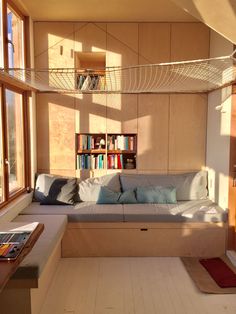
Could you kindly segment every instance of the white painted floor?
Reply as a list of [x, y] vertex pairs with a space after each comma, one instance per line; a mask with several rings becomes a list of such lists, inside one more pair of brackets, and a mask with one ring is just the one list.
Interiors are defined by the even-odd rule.
[[148, 258], [81, 258], [61, 259], [53, 281], [49, 290], [42, 309], [41, 314], [137, 314], [230, 314], [236, 314], [236, 295], [209, 295], [199, 292], [185, 270], [179, 258]]

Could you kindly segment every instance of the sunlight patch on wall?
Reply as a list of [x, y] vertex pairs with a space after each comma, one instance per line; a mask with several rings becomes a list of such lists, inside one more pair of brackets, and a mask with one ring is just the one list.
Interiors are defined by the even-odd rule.
[[215, 192], [216, 184], [216, 173], [214, 169], [206, 167], [206, 169], [208, 172], [208, 191], [209, 195], [208, 196], [211, 201], [215, 202], [216, 200], [216, 190]]
[[229, 179], [228, 175], [222, 174], [224, 173], [219, 173], [219, 189], [220, 193], [219, 194], [219, 199], [218, 203], [221, 208], [226, 209], [228, 208], [228, 191]]

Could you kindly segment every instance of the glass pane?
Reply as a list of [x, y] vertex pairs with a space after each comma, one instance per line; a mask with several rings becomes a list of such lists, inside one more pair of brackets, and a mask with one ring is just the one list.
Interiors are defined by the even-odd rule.
[[6, 90], [6, 104], [7, 126], [7, 136], [8, 154], [8, 158], [9, 166], [8, 164], [9, 174], [9, 192], [12, 193], [19, 189], [24, 187], [24, 151], [23, 128], [22, 95], [18, 93], [8, 90]]
[[[0, 111], [0, 201], [1, 203], [4, 199], [3, 198], [3, 182], [4, 184], [3, 177], [3, 157], [2, 140], [2, 122], [1, 109]], [[1, 108], [1, 102], [0, 104], [0, 110]], [[1, 88], [0, 90], [1, 92]]]
[[24, 67], [24, 63], [23, 36], [23, 20], [17, 15], [8, 7], [7, 11], [8, 29], [8, 66], [11, 68], [22, 68]]
[[3, 69], [4, 65], [3, 52], [3, 34], [2, 19], [2, 0], [0, 0], [0, 67], [2, 67]]

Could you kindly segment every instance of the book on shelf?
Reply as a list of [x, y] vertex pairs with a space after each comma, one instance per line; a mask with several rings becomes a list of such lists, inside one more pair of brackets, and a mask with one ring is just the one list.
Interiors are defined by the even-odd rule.
[[77, 137], [77, 150], [79, 151], [88, 150], [99, 149], [103, 149], [105, 145], [105, 139], [100, 135], [90, 135], [78, 134]]
[[122, 154], [109, 154], [107, 158], [108, 165], [108, 169], [124, 169], [123, 157]]
[[77, 77], [76, 84], [78, 89], [82, 91], [93, 90], [104, 90], [105, 88], [105, 80], [104, 76], [100, 75], [95, 73], [96, 74], [79, 74]]
[[103, 169], [105, 168], [105, 164], [104, 155], [102, 154], [94, 155], [84, 154], [80, 154], [82, 155], [77, 155], [77, 169]]
[[110, 150], [128, 150], [132, 151], [135, 150], [135, 138], [134, 136], [118, 135], [109, 135], [108, 138], [107, 149]]

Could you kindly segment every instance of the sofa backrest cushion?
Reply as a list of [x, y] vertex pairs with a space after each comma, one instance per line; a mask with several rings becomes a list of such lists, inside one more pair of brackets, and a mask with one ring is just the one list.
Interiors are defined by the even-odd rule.
[[186, 200], [191, 200], [206, 199], [208, 194], [207, 187], [207, 171], [199, 171], [199, 172], [179, 174], [168, 175], [164, 175], [134, 174], [121, 174], [120, 179], [123, 192], [137, 187], [154, 186], [160, 186], [165, 187], [172, 186], [176, 188], [176, 195], [177, 201]]
[[53, 175], [47, 174], [39, 174], [36, 180], [34, 194], [34, 200], [39, 202], [43, 205], [55, 205], [74, 204], [77, 191], [78, 187], [76, 178], [71, 178], [61, 177]]
[[79, 197], [80, 201], [93, 201], [97, 202], [99, 195], [101, 187], [101, 186], [105, 186], [109, 188], [111, 190], [115, 192], [121, 192], [121, 187], [120, 183], [119, 174], [115, 173], [116, 174], [112, 174], [94, 178], [89, 178], [80, 182], [79, 183], [79, 191], [78, 189]]

